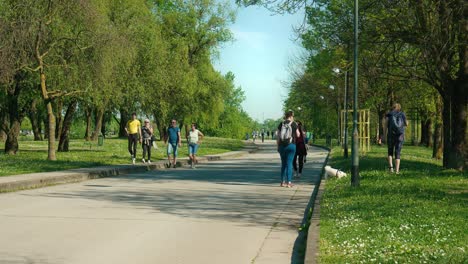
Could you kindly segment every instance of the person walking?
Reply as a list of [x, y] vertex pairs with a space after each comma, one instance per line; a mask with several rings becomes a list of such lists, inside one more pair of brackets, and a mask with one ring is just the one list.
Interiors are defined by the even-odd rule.
[[262, 143], [264, 143], [265, 135], [265, 131], [266, 130], [262, 129], [261, 134]]
[[[142, 143], [143, 153], [142, 162], [144, 163], [148, 162], [148, 164], [151, 164], [151, 155], [152, 141], [152, 137], [154, 133], [153, 127], [151, 126], [150, 121], [149, 119], [145, 119], [143, 127], [141, 128], [142, 134], [142, 139], [143, 137]], [[147, 160], [145, 160], [146, 155], [147, 156]]]
[[136, 117], [136, 112], [132, 113], [132, 118], [127, 123], [125, 129], [126, 132], [128, 137], [128, 150], [131, 156], [132, 160], [132, 164], [135, 164], [136, 156], [137, 143], [139, 139], [140, 144], [142, 141], [141, 123], [140, 122]]
[[[171, 119], [171, 124], [167, 131], [167, 134], [165, 138], [165, 144], [167, 144], [167, 150], [168, 162], [168, 167], [176, 168], [176, 161], [178, 153], [178, 147], [182, 146], [181, 145], [181, 142], [180, 129], [177, 125], [177, 121], [175, 119]], [[171, 153], [173, 157], [171, 163]]]
[[278, 151], [280, 155], [281, 159], [281, 187], [286, 186], [289, 188], [293, 187], [292, 180], [292, 165], [296, 149], [295, 140], [300, 136], [299, 133], [296, 122], [294, 122], [294, 115], [293, 111], [289, 111], [285, 113], [284, 121], [279, 124], [277, 131], [277, 141]]
[[191, 168], [195, 170], [197, 162], [196, 155], [196, 154], [203, 138], [204, 137], [203, 133], [198, 130], [195, 123], [191, 123], [191, 129], [188, 134], [187, 137], [188, 142], [189, 156], [191, 163]]
[[392, 163], [393, 154], [395, 157], [395, 172], [398, 174], [400, 171], [400, 164], [401, 150], [403, 145], [404, 139], [405, 128], [408, 124], [405, 113], [401, 111], [401, 106], [399, 103], [395, 103], [392, 108], [392, 110], [386, 116], [387, 137], [388, 151], [388, 157], [389, 171], [394, 173], [393, 161]]
[[296, 177], [299, 178], [302, 176], [303, 165], [305, 162], [305, 158], [307, 154], [307, 151], [305, 143], [305, 133], [303, 130], [303, 128], [302, 124], [299, 120], [297, 123], [297, 128], [299, 131], [299, 136], [297, 137], [295, 142], [296, 146], [296, 151], [294, 156], [293, 165]]

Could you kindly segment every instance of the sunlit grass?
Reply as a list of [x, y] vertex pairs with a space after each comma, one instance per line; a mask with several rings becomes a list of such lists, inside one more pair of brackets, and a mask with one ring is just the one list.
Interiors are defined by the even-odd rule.
[[[374, 146], [372, 151], [360, 159], [361, 186], [357, 188], [350, 187], [350, 177], [327, 180], [326, 190], [321, 203], [320, 230], [320, 263], [468, 263], [467, 243], [468, 239], [468, 181], [466, 173], [442, 169], [440, 161], [431, 159], [431, 149], [420, 147], [404, 146], [402, 153], [401, 175], [387, 173], [386, 148]], [[350, 159], [343, 159], [340, 148], [333, 148], [331, 162], [334, 167], [341, 168], [349, 174]]]
[[[96, 142], [86, 142], [83, 140], [71, 140], [70, 145], [70, 152], [57, 152], [57, 161], [47, 161], [47, 141], [20, 140], [20, 149], [17, 155], [5, 155], [0, 152], [0, 176], [12, 175], [37, 172], [53, 171], [85, 167], [121, 164], [129, 164], [131, 161], [127, 148], [127, 139], [122, 139], [113, 138], [111, 139], [105, 139], [103, 147], [98, 146]], [[243, 142], [239, 140], [206, 137], [199, 150], [198, 155], [217, 154], [240, 149], [243, 147]], [[152, 160], [159, 160], [166, 159], [166, 148], [163, 142], [157, 141], [158, 150], [152, 150]], [[179, 157], [184, 158], [188, 157], [188, 148], [186, 142], [179, 150]], [[141, 161], [142, 153], [142, 149], [140, 144], [137, 149], [137, 158]]]

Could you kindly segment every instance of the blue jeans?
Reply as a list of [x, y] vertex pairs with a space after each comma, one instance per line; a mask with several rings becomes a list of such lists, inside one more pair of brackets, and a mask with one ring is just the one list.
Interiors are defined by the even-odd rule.
[[194, 155], [196, 154], [198, 149], [199, 145], [194, 143], [189, 143], [189, 155], [193, 154]]
[[282, 164], [281, 169], [281, 182], [291, 182], [292, 178], [293, 168], [293, 161], [296, 150], [296, 145], [294, 144], [289, 144], [287, 145], [280, 145], [279, 147], [279, 151], [281, 159]]
[[178, 153], [178, 143], [170, 143], [169, 141], [167, 148], [167, 154], [169, 157], [172, 153], [174, 156], [175, 157], [177, 157]]

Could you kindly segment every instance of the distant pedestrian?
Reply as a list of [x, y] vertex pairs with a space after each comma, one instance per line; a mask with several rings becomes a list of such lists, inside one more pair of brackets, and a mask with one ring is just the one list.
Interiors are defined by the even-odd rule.
[[253, 142], [255, 142], [255, 141], [257, 137], [257, 132], [254, 130], [252, 133]]
[[126, 132], [128, 137], [128, 150], [131, 156], [132, 162], [132, 164], [135, 164], [136, 154], [138, 139], [141, 144], [142, 140], [141, 124], [140, 122], [136, 117], [136, 113], [132, 113], [132, 119], [127, 122], [125, 129]]
[[[145, 118], [143, 127], [141, 128], [142, 134], [142, 139], [143, 137], [142, 143], [143, 153], [142, 162], [144, 163], [148, 162], [148, 164], [151, 164], [151, 155], [152, 143], [152, 139], [154, 132], [153, 128], [150, 123], [150, 119], [146, 119]], [[147, 160], [145, 160], [146, 155], [147, 156]]]
[[[173, 119], [172, 118], [170, 127], [167, 130], [167, 135], [165, 139], [165, 143], [167, 143], [167, 150], [168, 162], [169, 162], [168, 166], [174, 168], [176, 168], [176, 163], [178, 152], [178, 147], [182, 146], [181, 145], [181, 142], [180, 129], [177, 125], [177, 120]], [[171, 163], [171, 154], [173, 158]]]
[[189, 157], [191, 161], [191, 168], [193, 168], [194, 169], [197, 163], [196, 154], [204, 136], [203, 133], [198, 130], [195, 123], [191, 123], [191, 129], [188, 134], [187, 137], [188, 141]]
[[296, 138], [300, 136], [299, 133], [296, 122], [294, 122], [294, 115], [293, 111], [289, 111], [285, 113], [284, 121], [279, 124], [277, 132], [277, 139], [278, 151], [280, 155], [282, 164], [281, 167], [281, 186], [292, 187], [292, 178], [293, 162], [294, 156], [296, 152], [296, 146], [295, 144]]
[[392, 110], [386, 116], [387, 137], [388, 151], [388, 157], [389, 171], [394, 172], [393, 164], [392, 159], [395, 154], [395, 172], [398, 174], [400, 171], [400, 162], [401, 150], [403, 145], [404, 139], [405, 128], [408, 124], [405, 113], [401, 111], [401, 106], [399, 103], [395, 103], [392, 108]]
[[265, 136], [265, 132], [263, 128], [261, 132], [262, 143], [264, 143]]
[[270, 136], [270, 131], [267, 131], [267, 138], [271, 137]]
[[293, 162], [293, 165], [296, 177], [299, 178], [302, 176], [303, 165], [305, 162], [305, 158], [307, 154], [307, 150], [305, 142], [305, 132], [303, 131], [302, 124], [299, 120], [297, 123], [297, 128], [299, 131], [299, 136], [297, 137], [295, 142], [296, 146], [296, 150]]
[[276, 132], [275, 131], [271, 131], [271, 139], [274, 140], [275, 138], [275, 134]]

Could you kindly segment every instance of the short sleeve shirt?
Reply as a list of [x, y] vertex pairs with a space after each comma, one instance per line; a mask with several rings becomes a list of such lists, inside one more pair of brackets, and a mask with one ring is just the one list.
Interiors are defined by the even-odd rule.
[[137, 134], [138, 132], [139, 127], [140, 129], [141, 124], [139, 120], [135, 119], [136, 120], [131, 120], [127, 122], [128, 135], [129, 134]]
[[194, 131], [190, 130], [189, 133], [189, 138], [188, 136], [189, 142], [189, 143], [196, 144], [199, 140], [199, 130], [195, 129]]
[[[292, 127], [292, 132], [293, 144], [296, 140], [296, 137], [297, 123], [293, 121], [292, 120], [291, 129]], [[291, 121], [288, 120], [286, 121], [281, 122], [278, 126], [278, 130], [281, 131], [282, 126], [283, 122], [286, 122], [291, 123]]]
[[178, 127], [172, 127], [172, 126], [168, 128], [168, 142], [174, 144], [178, 143], [179, 138], [178, 137], [178, 133], [180, 132], [180, 128]]

